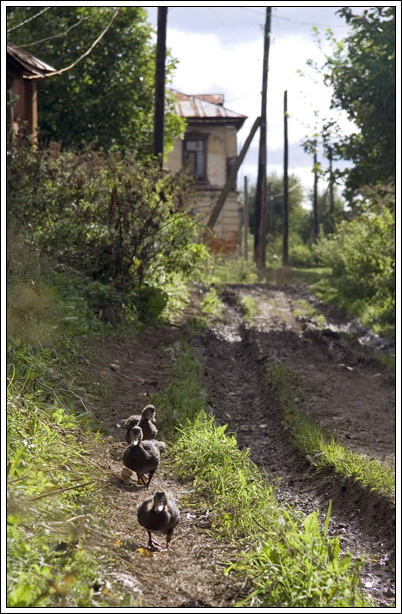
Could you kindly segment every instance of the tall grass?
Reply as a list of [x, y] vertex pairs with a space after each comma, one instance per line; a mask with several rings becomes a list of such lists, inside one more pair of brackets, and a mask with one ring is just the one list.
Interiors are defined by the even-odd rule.
[[[85, 385], [80, 372], [83, 355], [79, 333], [92, 327], [77, 301], [63, 302], [61, 311], [56, 295], [52, 301], [48, 296], [45, 309], [43, 298], [24, 288], [23, 292], [12, 294], [9, 316], [16, 326], [8, 342], [7, 435], [7, 605], [16, 608], [47, 607], [113, 607], [137, 605], [134, 597], [115, 584], [112, 591], [106, 590], [108, 571], [112, 565], [113, 538], [103, 520], [106, 513], [102, 492], [103, 475], [97, 461], [104, 442], [101, 435], [94, 430], [88, 403], [90, 391]], [[50, 326], [52, 335], [44, 334]]]
[[[157, 399], [163, 409], [163, 419], [176, 426], [177, 433], [173, 451], [177, 472], [183, 479], [193, 481], [194, 492], [191, 498], [195, 506], [201, 501], [208, 506], [214, 534], [231, 539], [244, 548], [244, 553], [227, 566], [226, 573], [240, 574], [248, 583], [249, 593], [237, 606], [278, 607], [360, 607], [373, 605], [372, 600], [362, 594], [359, 575], [362, 561], [352, 560], [351, 554], [341, 555], [339, 537], [329, 538], [330, 506], [324, 519], [316, 512], [305, 517], [290, 507], [280, 507], [276, 500], [274, 488], [250, 459], [248, 449], [239, 450], [235, 435], [227, 432], [227, 425], [218, 426], [208, 410], [206, 400], [201, 386], [188, 386], [189, 382], [200, 375], [201, 368], [188, 344], [178, 344], [175, 349], [175, 385], [167, 388]], [[173, 412], [178, 416], [175, 423]]]

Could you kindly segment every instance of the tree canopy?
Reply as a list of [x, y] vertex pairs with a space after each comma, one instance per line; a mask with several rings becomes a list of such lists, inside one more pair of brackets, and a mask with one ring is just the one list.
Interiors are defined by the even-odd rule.
[[381, 184], [394, 184], [395, 178], [395, 7], [378, 6], [368, 8], [359, 15], [354, 15], [350, 7], [345, 7], [338, 11], [352, 27], [350, 35], [343, 41], [337, 42], [329, 30], [328, 36], [335, 46], [333, 56], [327, 56], [324, 68], [324, 83], [333, 87], [332, 107], [345, 110], [358, 129], [355, 133], [339, 139], [335, 144], [335, 155], [339, 158], [352, 161], [355, 167], [348, 169], [346, 177], [346, 187], [350, 190], [360, 190], [363, 186]]
[[[75, 63], [93, 44], [104, 33], [92, 50], [72, 68], [59, 75], [48, 77], [38, 84], [38, 101], [40, 137], [43, 142], [58, 141], [66, 149], [86, 147], [107, 151], [115, 149], [136, 151], [143, 155], [151, 152], [152, 144], [155, 56], [151, 27], [144, 8], [135, 6], [120, 7], [96, 6], [61, 6], [55, 5], [44, 11], [37, 7], [8, 7], [7, 24], [9, 41], [60, 70]], [[172, 114], [167, 114], [165, 140], [168, 144], [181, 128], [181, 121]], [[170, 58], [167, 64], [167, 77], [176, 64]]]

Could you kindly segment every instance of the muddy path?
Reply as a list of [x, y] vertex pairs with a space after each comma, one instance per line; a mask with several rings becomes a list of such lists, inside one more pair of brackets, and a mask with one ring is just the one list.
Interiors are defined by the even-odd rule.
[[[331, 474], [317, 474], [306, 459], [296, 451], [282, 419], [281, 409], [270, 394], [264, 381], [267, 360], [280, 360], [298, 376], [305, 408], [342, 443], [353, 450], [392, 465], [395, 453], [394, 382], [372, 361], [370, 353], [330, 327], [338, 318], [338, 325], [346, 322], [341, 314], [322, 305], [327, 320], [324, 328], [319, 329], [308, 319], [295, 315], [298, 300], [309, 298], [304, 287], [227, 286], [223, 294], [224, 312], [209, 328], [193, 339], [194, 348], [204, 367], [203, 381], [211, 410], [220, 424], [229, 424], [229, 431], [236, 433], [240, 447], [250, 447], [252, 458], [277, 486], [278, 500], [308, 513], [318, 508], [325, 513], [330, 499], [333, 504], [330, 531], [341, 536], [342, 547], [357, 554], [367, 553], [369, 560], [363, 575], [363, 585], [379, 606], [389, 606], [395, 598], [395, 511], [393, 503]], [[201, 504], [195, 509], [187, 503], [186, 493], [190, 485], [176, 482], [168, 453], [153, 481], [154, 490], [167, 487], [176, 495], [182, 511], [182, 518], [174, 538], [172, 552], [143, 556], [136, 551], [146, 543], [146, 536], [135, 520], [135, 508], [148, 495], [142, 488], [120, 481], [121, 457], [125, 446], [121, 425], [122, 420], [148, 403], [153, 394], [161, 392], [172, 379], [169, 368], [171, 357], [170, 347], [180, 338], [180, 326], [148, 329], [134, 339], [108, 343], [97, 351], [91, 363], [92, 376], [108, 382], [111, 400], [97, 414], [109, 434], [109, 447], [99, 462], [109, 475], [108, 492], [114, 533], [119, 543], [117, 554], [122, 562], [119, 581], [137, 594], [143, 607], [230, 607], [247, 594], [248, 587], [223, 574], [224, 564], [236, 555], [236, 548], [215, 539], [209, 530], [211, 526], [210, 510]], [[252, 296], [258, 309], [252, 322], [245, 325], [240, 302], [243, 295]], [[195, 293], [184, 317], [196, 313], [202, 290]]]
[[[293, 301], [307, 298], [303, 289], [231, 286], [222, 293], [225, 309], [221, 318], [195, 341], [198, 356], [204, 365], [204, 384], [209, 393], [210, 404], [218, 422], [228, 424], [230, 430], [236, 433], [239, 445], [250, 449], [252, 460], [266, 471], [277, 487], [278, 499], [308, 513], [318, 508], [325, 513], [332, 500], [331, 532], [342, 536], [342, 547], [356, 553], [368, 553], [372, 562], [365, 569], [363, 582], [380, 605], [390, 603], [394, 595], [395, 549], [395, 507], [393, 502], [359, 487], [357, 483], [339, 478], [330, 473], [317, 475], [305, 457], [296, 451], [284, 423], [281, 409], [269, 393], [264, 381], [267, 360], [280, 361], [298, 377], [298, 392], [303, 398], [303, 410], [309, 413], [344, 445], [354, 451], [392, 466], [395, 461], [395, 391], [393, 381], [372, 361], [372, 354], [362, 346], [355, 347], [342, 335], [324, 335], [314, 328], [305, 328], [294, 313], [296, 306]], [[251, 325], [245, 326], [240, 301], [243, 295], [255, 298], [257, 311]]]

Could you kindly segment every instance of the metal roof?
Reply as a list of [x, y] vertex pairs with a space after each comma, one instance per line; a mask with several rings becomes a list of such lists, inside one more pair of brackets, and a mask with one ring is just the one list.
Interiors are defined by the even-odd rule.
[[7, 42], [7, 59], [11, 58], [11, 59], [22, 67], [22, 76], [33, 76], [31, 75], [44, 76], [50, 72], [54, 72], [56, 69], [19, 48]]
[[237, 113], [228, 109], [223, 106], [224, 98], [224, 94], [210, 94], [190, 95], [184, 94], [175, 90], [170, 90], [176, 95], [175, 110], [178, 115], [189, 120], [204, 120], [223, 121], [226, 123], [233, 123], [242, 125], [247, 118], [247, 116]]

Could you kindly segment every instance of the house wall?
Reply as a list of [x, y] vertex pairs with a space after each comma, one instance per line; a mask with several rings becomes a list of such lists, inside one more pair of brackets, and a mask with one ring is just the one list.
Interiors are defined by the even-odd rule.
[[[204, 191], [200, 185], [195, 188], [194, 201], [194, 209], [205, 224], [208, 220], [213, 206], [217, 201], [218, 197], [226, 182], [227, 176], [227, 159], [237, 157], [237, 133], [235, 127], [230, 125], [192, 124], [188, 122], [187, 132], [197, 132], [203, 134], [208, 134], [207, 149], [207, 176], [209, 184]], [[209, 242], [212, 248], [217, 251], [231, 252], [236, 250], [239, 242], [239, 207], [237, 199], [237, 192], [234, 190], [229, 193], [214, 229], [214, 235]], [[167, 167], [174, 172], [181, 170], [183, 163], [183, 139], [177, 139], [174, 144], [173, 151], [168, 154]]]
[[[189, 121], [187, 132], [195, 132], [208, 135], [207, 146], [207, 175], [209, 183], [212, 188], [223, 188], [225, 184], [227, 176], [227, 158], [237, 157], [237, 147], [236, 130], [234, 126], [222, 125], [206, 125], [192, 124]], [[170, 170], [178, 172], [182, 167], [183, 163], [183, 139], [176, 139], [174, 146], [173, 151], [168, 154], [167, 162], [167, 166]]]

